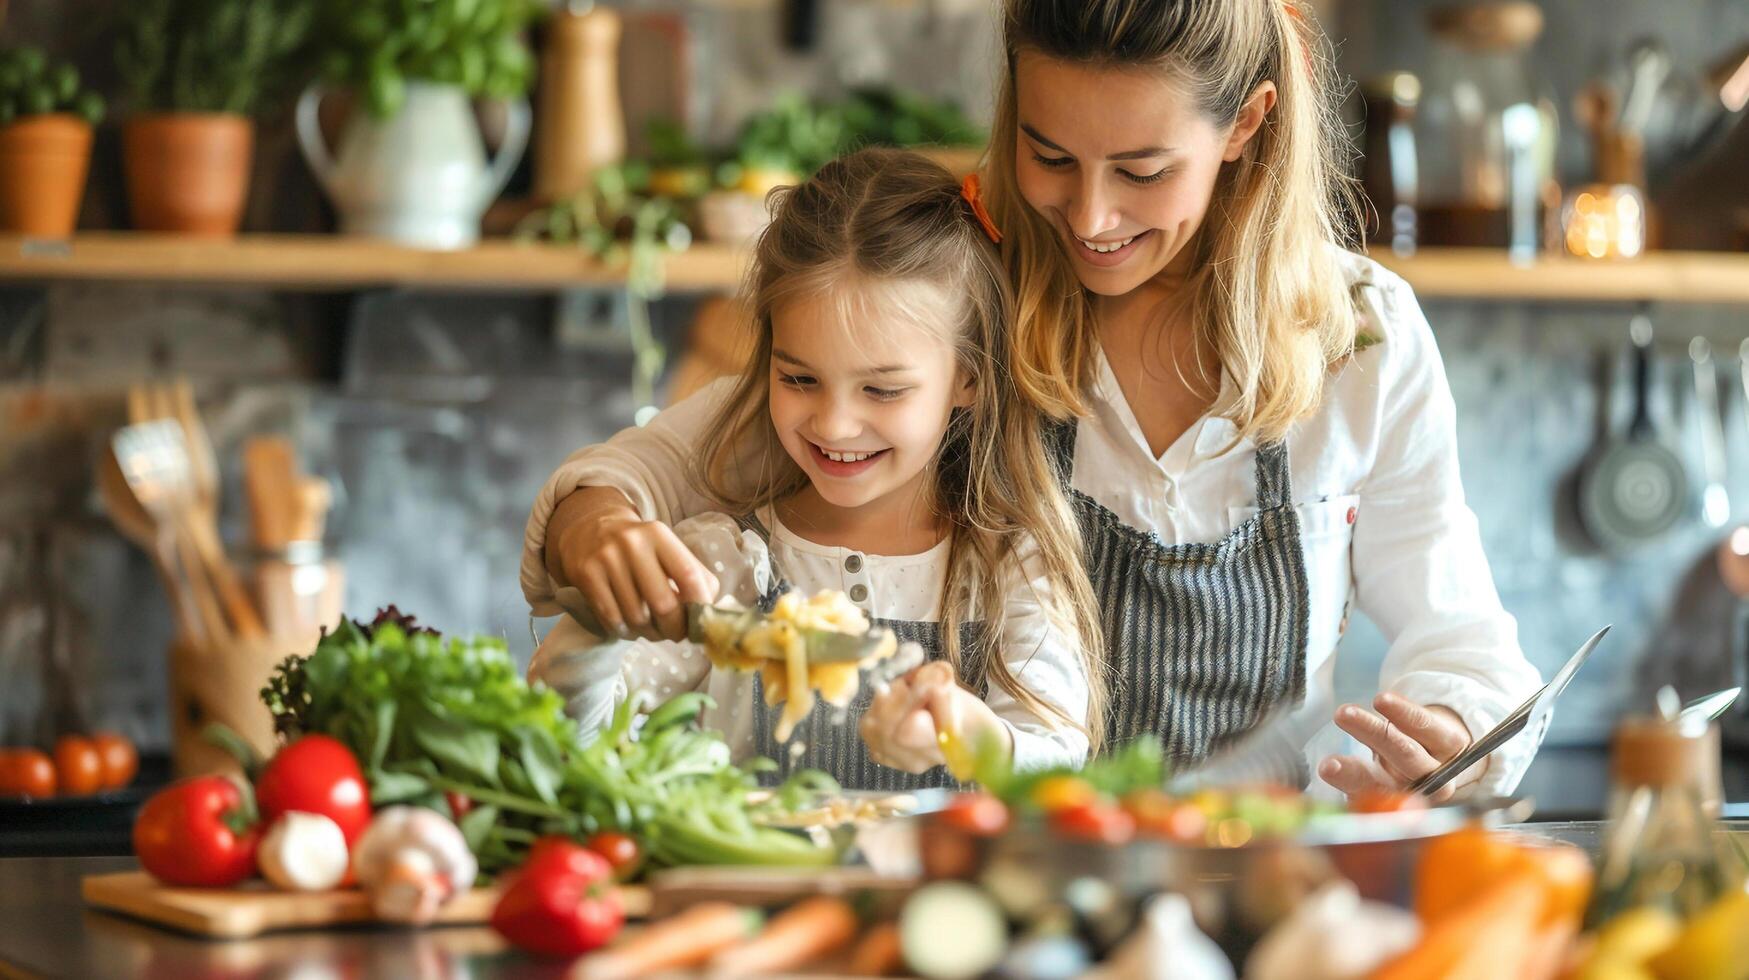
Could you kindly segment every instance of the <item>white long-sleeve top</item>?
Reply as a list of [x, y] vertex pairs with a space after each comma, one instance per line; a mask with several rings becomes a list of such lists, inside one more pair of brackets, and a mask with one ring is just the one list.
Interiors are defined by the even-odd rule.
[[[1499, 600], [1459, 478], [1454, 405], [1434, 336], [1407, 282], [1367, 258], [1343, 252], [1343, 269], [1363, 301], [1364, 330], [1376, 340], [1348, 360], [1328, 383], [1322, 407], [1288, 435], [1292, 490], [1302, 529], [1302, 548], [1309, 573], [1306, 712], [1330, 712], [1334, 706], [1335, 653], [1353, 605], [1375, 622], [1389, 642], [1379, 686], [1417, 702], [1448, 706], [1479, 737], [1534, 691], [1541, 679], [1518, 646], [1516, 624]], [[1154, 456], [1109, 366], [1102, 362], [1089, 417], [1080, 420], [1073, 484], [1132, 526], [1170, 544], [1219, 541], [1256, 511], [1255, 447], [1245, 440], [1231, 447], [1237, 427], [1214, 412], [1195, 423], [1159, 457]], [[554, 472], [534, 503], [526, 535], [521, 584], [536, 614], [552, 614], [552, 585], [543, 561], [546, 525], [558, 501], [579, 486], [611, 486], [623, 491], [646, 519], [671, 522], [713, 506], [688, 478], [688, 460], [729, 389], [721, 381], [657, 416], [647, 427], [624, 430], [604, 444], [579, 450]], [[1523, 733], [1491, 756], [1476, 792], [1504, 795], [1517, 786], [1544, 732]], [[1342, 741], [1329, 727], [1305, 747], [1311, 764]]]
[[[770, 587], [770, 564], [803, 596], [826, 588], [843, 592], [871, 618], [917, 622], [940, 622], [949, 542], [914, 555], [886, 556], [818, 544], [791, 531], [767, 508], [758, 517], [771, 534], [768, 545], [721, 513], [710, 512], [678, 522], [675, 533], [718, 577], [724, 592], [749, 607]], [[564, 695], [568, 712], [588, 730], [603, 726], [616, 706], [633, 692], [644, 691], [661, 701], [685, 691], [704, 691], [716, 702], [702, 717], [704, 727], [722, 732], [737, 762], [756, 753], [753, 674], [715, 669], [693, 643], [634, 640], [604, 642], [567, 616], [551, 629], [537, 649], [528, 674]], [[1084, 725], [1089, 702], [1089, 679], [1075, 646], [1040, 603], [1049, 586], [1034, 543], [1024, 535], [1015, 542], [1004, 609], [984, 620], [999, 633], [997, 651], [1018, 683]], [[1088, 755], [1089, 741], [1083, 732], [1058, 720], [1041, 718], [992, 681], [985, 700], [1013, 736], [1013, 764], [1021, 770], [1082, 763]]]

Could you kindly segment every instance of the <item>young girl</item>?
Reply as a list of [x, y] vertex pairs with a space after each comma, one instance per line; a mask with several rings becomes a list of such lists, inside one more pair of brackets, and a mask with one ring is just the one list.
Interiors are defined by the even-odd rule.
[[[1099, 641], [1072, 517], [1042, 439], [1040, 417], [1017, 397], [1005, 368], [1007, 281], [985, 230], [950, 173], [916, 154], [867, 149], [834, 162], [779, 199], [756, 253], [749, 289], [758, 342], [744, 374], [712, 412], [696, 450], [693, 478], [727, 512], [680, 523], [674, 539], [711, 568], [724, 590], [749, 607], [778, 588], [842, 591], [878, 624], [921, 646], [930, 660], [877, 696], [865, 689], [852, 706], [870, 740], [820, 705], [791, 752], [776, 740], [774, 717], [753, 674], [714, 669], [687, 644], [634, 641], [604, 645], [568, 620], [543, 641], [529, 673], [566, 694], [573, 712], [591, 722], [633, 691], [707, 690], [718, 704], [705, 723], [725, 732], [738, 756], [757, 754], [824, 769], [848, 787], [890, 789], [947, 782], [937, 729], [948, 728], [965, 744], [996, 743], [1022, 768], [1083, 761], [1103, 730], [1100, 688], [1093, 684]], [[604, 577], [585, 576], [574, 585], [598, 608], [615, 587]]]
[[[1400, 786], [1439, 765], [1499, 721], [1540, 683], [1497, 596], [1458, 474], [1454, 406], [1433, 334], [1405, 282], [1345, 247], [1358, 239], [1344, 201], [1346, 149], [1326, 47], [1301, 0], [1006, 0], [1004, 77], [983, 178], [1017, 306], [1007, 365], [1021, 394], [1048, 415], [1070, 421], [1057, 448], [1071, 479], [1110, 664], [1109, 736], [1162, 735], [1175, 763], [1194, 762], [1280, 705], [1335, 724], [1359, 741], [1365, 754], [1346, 754], [1319, 739], [1305, 746], [1303, 771], [1348, 794]], [[710, 388], [650, 424], [574, 455], [540, 494], [530, 523], [522, 584], [533, 602], [594, 568], [613, 577], [626, 601], [591, 600], [604, 617], [675, 636], [671, 598], [703, 595], [709, 572], [668, 545], [665, 525], [700, 509], [681, 481], [690, 447], [723, 395]], [[1353, 609], [1366, 613], [1390, 644], [1371, 705], [1334, 705], [1335, 652]], [[1448, 788], [1509, 794], [1533, 755], [1540, 732], [1514, 740]]]

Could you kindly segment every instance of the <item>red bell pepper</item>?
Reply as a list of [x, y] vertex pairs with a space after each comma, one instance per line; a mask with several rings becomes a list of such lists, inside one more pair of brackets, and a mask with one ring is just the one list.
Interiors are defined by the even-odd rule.
[[598, 948], [615, 938], [624, 923], [624, 910], [613, 884], [613, 868], [605, 858], [566, 839], [549, 836], [538, 841], [524, 865], [512, 874], [492, 914], [491, 926], [513, 944], [527, 951], [554, 956], [576, 956]]
[[186, 779], [155, 794], [142, 808], [133, 828], [133, 847], [144, 869], [166, 884], [203, 887], [227, 887], [251, 877], [256, 872], [256, 850], [260, 833], [253, 806], [245, 788], [228, 778], [214, 775]]

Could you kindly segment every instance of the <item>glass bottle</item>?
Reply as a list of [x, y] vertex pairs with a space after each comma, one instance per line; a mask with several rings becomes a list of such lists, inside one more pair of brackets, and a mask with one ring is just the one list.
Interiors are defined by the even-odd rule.
[[1493, 2], [1434, 8], [1428, 20], [1437, 42], [1426, 73], [1415, 125], [1419, 171], [1420, 241], [1429, 245], [1509, 247], [1518, 258], [1530, 258], [1539, 246], [1544, 201], [1559, 206], [1559, 194], [1552, 189], [1558, 115], [1550, 98], [1530, 67], [1528, 53], [1543, 26], [1540, 8], [1526, 2]]
[[1680, 719], [1675, 706], [1675, 693], [1667, 688], [1659, 694], [1660, 715], [1628, 719], [1617, 728], [1612, 743], [1612, 783], [1607, 831], [1588, 923], [1597, 925], [1628, 909], [1644, 906], [1662, 907], [1685, 920], [1711, 904], [1730, 885], [1713, 838], [1719, 803], [1719, 744], [1717, 727], [1702, 718]]

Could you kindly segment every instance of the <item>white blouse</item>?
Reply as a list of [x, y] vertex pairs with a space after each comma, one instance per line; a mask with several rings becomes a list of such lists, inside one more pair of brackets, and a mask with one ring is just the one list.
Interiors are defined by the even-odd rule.
[[[1390, 641], [1379, 686], [1417, 702], [1448, 706], [1479, 737], [1540, 685], [1540, 676], [1519, 649], [1515, 621], [1501, 606], [1459, 478], [1453, 401], [1435, 340], [1407, 282], [1365, 257], [1343, 252], [1343, 269], [1363, 300], [1364, 330], [1378, 341], [1355, 354], [1330, 380], [1321, 410], [1293, 428], [1286, 442], [1309, 582], [1308, 687], [1303, 717], [1334, 712], [1335, 651], [1356, 604]], [[1102, 362], [1091, 415], [1079, 423], [1073, 484], [1126, 522], [1170, 544], [1217, 542], [1256, 511], [1255, 447], [1246, 440], [1231, 447], [1237, 427], [1211, 412], [1156, 459], [1108, 365]], [[694, 446], [729, 389], [724, 380], [662, 413], [647, 426], [623, 431], [604, 444], [579, 450], [549, 479], [534, 504], [525, 539], [522, 586], [537, 616], [556, 613], [543, 557], [545, 527], [559, 499], [580, 486], [613, 486], [624, 492], [645, 518], [670, 522], [712, 507], [687, 476]], [[1517, 786], [1544, 733], [1523, 733], [1493, 755], [1475, 792], [1505, 795]], [[1329, 724], [1305, 746], [1310, 764], [1345, 746], [1346, 737]]]
[[[542, 681], [565, 697], [568, 711], [588, 730], [604, 726], [614, 707], [632, 692], [644, 691], [661, 701], [685, 691], [703, 690], [717, 703], [702, 716], [703, 726], [723, 733], [737, 762], [757, 753], [752, 705], [756, 693], [751, 673], [716, 670], [692, 643], [633, 640], [604, 642], [567, 616], [544, 637], [530, 666], [529, 679]], [[769, 558], [793, 588], [808, 596], [824, 588], [844, 592], [872, 618], [918, 622], [939, 622], [949, 542], [915, 555], [885, 556], [818, 544], [796, 534], [767, 510], [759, 518], [770, 531]], [[999, 654], [1018, 683], [1078, 721], [1086, 718], [1090, 682], [1076, 651], [1037, 599], [1048, 586], [1035, 546], [1027, 539], [1017, 542], [1007, 601], [1000, 617]], [[724, 592], [751, 606], [768, 587], [766, 545], [721, 514], [710, 512], [676, 523], [676, 535], [717, 574]], [[1019, 770], [1081, 764], [1087, 757], [1090, 742], [1081, 730], [1038, 716], [993, 682], [985, 699], [1013, 736], [1013, 763]], [[830, 713], [817, 711], [811, 725]], [[845, 722], [854, 734], [855, 718]], [[805, 727], [795, 737], [806, 738]]]

